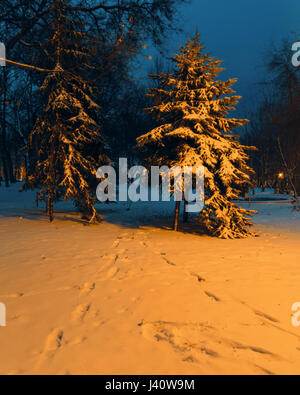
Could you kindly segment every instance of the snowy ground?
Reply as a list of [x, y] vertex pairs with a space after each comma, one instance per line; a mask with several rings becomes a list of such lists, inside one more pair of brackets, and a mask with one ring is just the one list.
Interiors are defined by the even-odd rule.
[[254, 203], [253, 207], [261, 212], [255, 218], [255, 228], [260, 237], [232, 241], [220, 240], [198, 235], [192, 225], [177, 234], [169, 230], [173, 208], [170, 204], [144, 204], [126, 205], [105, 205], [105, 222], [99, 226], [86, 226], [70, 211], [60, 214], [51, 226], [33, 202], [34, 194], [19, 194], [15, 187], [8, 190], [0, 187], [0, 301], [7, 305], [7, 327], [0, 327], [0, 374], [185, 374], [300, 374], [300, 329], [291, 325], [291, 305], [300, 301], [300, 272], [299, 268], [300, 244], [300, 213], [292, 213], [290, 203], [282, 201]]

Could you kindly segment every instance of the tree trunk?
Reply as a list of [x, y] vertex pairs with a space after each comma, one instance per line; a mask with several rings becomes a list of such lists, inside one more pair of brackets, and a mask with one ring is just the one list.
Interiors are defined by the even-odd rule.
[[179, 201], [177, 202], [176, 203], [175, 209], [174, 222], [174, 231], [177, 232], [178, 230], [179, 219], [180, 207], [181, 202]]
[[[293, 177], [292, 172], [289, 167], [285, 156], [282, 148], [280, 136], [277, 137], [279, 138], [277, 138], [279, 150], [281, 155], [284, 166], [285, 166], [288, 177], [288, 178], [293, 189], [295, 201], [296, 200], [297, 202], [298, 198], [298, 194], [297, 190], [293, 181]], [[278, 189], [280, 187], [279, 183], [278, 185]]]
[[1, 143], [1, 156], [3, 167], [3, 171], [5, 186], [8, 187], [9, 187], [9, 181], [7, 168], [6, 164], [5, 155], [3, 151], [3, 147]]
[[184, 203], [184, 207], [183, 220], [184, 223], [188, 223], [189, 219], [189, 213], [187, 211], [187, 207], [188, 203], [185, 199]]
[[48, 196], [47, 199], [47, 213], [49, 217], [49, 221], [52, 222], [53, 222], [54, 218], [53, 205], [53, 200], [51, 196]]
[[7, 145], [6, 137], [7, 129], [7, 119], [6, 121], [7, 113], [6, 109], [7, 105], [7, 71], [3, 69], [2, 84], [3, 97], [2, 108], [1, 131], [1, 152], [4, 170], [5, 178], [5, 182], [7, 187], [9, 186], [9, 182], [14, 183], [15, 181], [12, 161], [11, 156], [8, 150]]

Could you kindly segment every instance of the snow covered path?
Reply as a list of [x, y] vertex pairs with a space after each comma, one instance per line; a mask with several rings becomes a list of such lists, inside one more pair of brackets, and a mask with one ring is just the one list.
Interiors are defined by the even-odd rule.
[[[299, 267], [300, 215], [291, 211], [289, 205], [258, 205], [261, 212], [256, 218], [256, 229], [261, 237], [232, 241], [220, 240], [184, 232], [176, 234], [163, 228], [170, 218], [172, 207], [152, 206], [148, 215], [146, 206], [133, 206], [130, 211], [118, 206], [106, 208], [106, 220], [101, 226], [83, 226], [70, 211], [67, 215], [61, 214], [52, 225], [32, 206], [31, 197], [24, 202], [24, 196], [0, 189], [0, 301], [7, 305], [7, 328], [0, 328], [0, 373], [119, 374], [267, 374], [300, 373], [300, 329], [291, 325], [292, 305], [300, 300], [300, 272]], [[152, 214], [157, 224], [150, 226]]]

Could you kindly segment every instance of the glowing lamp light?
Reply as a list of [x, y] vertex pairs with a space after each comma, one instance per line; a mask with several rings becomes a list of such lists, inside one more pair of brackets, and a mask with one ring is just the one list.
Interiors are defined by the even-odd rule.
[[282, 172], [278, 174], [278, 178], [280, 179], [284, 179], [284, 172], [283, 174]]

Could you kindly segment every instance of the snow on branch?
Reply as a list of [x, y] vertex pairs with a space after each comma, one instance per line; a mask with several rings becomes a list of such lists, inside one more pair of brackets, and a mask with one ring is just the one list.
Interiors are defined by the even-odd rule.
[[54, 70], [45, 69], [34, 66], [21, 63], [13, 61], [6, 59], [0, 57], [0, 61], [4, 61], [9, 64], [24, 68], [41, 72], [51, 73], [56, 71]]

